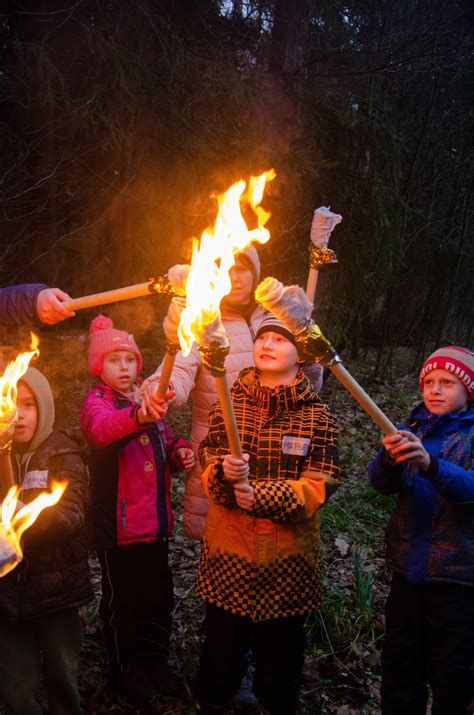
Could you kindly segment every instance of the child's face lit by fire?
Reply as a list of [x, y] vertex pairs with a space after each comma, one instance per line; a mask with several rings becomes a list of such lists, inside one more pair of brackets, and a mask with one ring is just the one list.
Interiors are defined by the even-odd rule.
[[423, 381], [423, 387], [422, 391], [424, 404], [431, 413], [438, 415], [442, 415], [466, 410], [468, 405], [468, 393], [461, 381], [454, 375], [450, 372], [444, 369], [436, 369], [428, 373]]
[[13, 442], [24, 444], [30, 442], [33, 438], [37, 428], [38, 422], [38, 409], [36, 400], [32, 391], [26, 384], [19, 382], [18, 386], [17, 401], [18, 419], [14, 429]]
[[136, 381], [138, 373], [137, 359], [133, 352], [126, 350], [118, 350], [106, 354], [104, 358], [103, 367], [101, 377], [104, 382], [116, 390], [126, 393], [130, 391], [134, 382]]
[[262, 334], [255, 340], [253, 352], [254, 362], [255, 366], [261, 371], [261, 379], [263, 384], [267, 383], [269, 378], [272, 382], [276, 379], [279, 384], [290, 384], [295, 380], [299, 367], [299, 363], [297, 350], [294, 344], [281, 334], [271, 331], [267, 331]]

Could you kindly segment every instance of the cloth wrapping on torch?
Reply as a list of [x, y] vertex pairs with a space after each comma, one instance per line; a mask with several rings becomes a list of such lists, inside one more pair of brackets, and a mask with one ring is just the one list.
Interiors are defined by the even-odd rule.
[[257, 287], [255, 293], [256, 301], [278, 318], [294, 333], [306, 327], [312, 311], [312, 305], [300, 286], [295, 285], [291, 286], [284, 286], [281, 282], [274, 278], [268, 277], [261, 282]]
[[219, 313], [209, 320], [209, 322], [204, 322], [204, 319], [207, 317], [205, 311], [203, 315], [203, 322], [200, 326], [195, 326], [194, 329], [198, 344], [198, 349], [205, 365], [214, 376], [225, 374], [225, 359], [229, 353], [230, 341], [226, 332]]
[[178, 296], [186, 296], [186, 284], [191, 266], [187, 264], [176, 264], [169, 269], [167, 273], [167, 277], [175, 294]]
[[195, 326], [195, 332], [197, 340], [199, 346], [207, 347], [216, 342], [223, 348], [229, 348], [230, 342], [221, 319], [221, 316], [219, 312], [212, 318], [209, 314], [210, 319], [209, 322], [205, 322], [206, 317], [206, 312], [203, 313], [203, 323], [200, 327]]
[[332, 230], [342, 221], [342, 216], [332, 212], [326, 207], [319, 207], [314, 212], [310, 235], [311, 240], [310, 257], [310, 267], [317, 270], [323, 265], [327, 263], [336, 263], [337, 259], [336, 254], [330, 249], [328, 249], [328, 244]]
[[275, 278], [268, 277], [259, 284], [255, 292], [256, 301], [272, 313], [288, 327], [294, 334], [297, 348], [301, 357], [328, 365], [339, 360], [338, 356], [330, 343], [324, 336], [319, 328], [310, 317], [312, 305], [302, 288], [296, 285], [290, 286], [285, 286]]

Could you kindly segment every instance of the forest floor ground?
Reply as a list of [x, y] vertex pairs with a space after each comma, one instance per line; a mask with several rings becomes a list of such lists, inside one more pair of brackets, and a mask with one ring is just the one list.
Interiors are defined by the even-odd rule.
[[[380, 655], [384, 632], [384, 604], [388, 589], [389, 576], [384, 563], [384, 530], [394, 502], [392, 498], [378, 495], [367, 483], [367, 465], [378, 449], [380, 431], [330, 373], [326, 378], [321, 394], [337, 418], [341, 429], [340, 448], [343, 476], [342, 486], [321, 511], [322, 566], [324, 597], [322, 610], [307, 619], [307, 648], [300, 702], [300, 713], [310, 715], [362, 715], [380, 712]], [[194, 591], [194, 580], [200, 545], [184, 536], [181, 521], [184, 475], [176, 475], [173, 487], [173, 501], [176, 518], [175, 533], [170, 545], [170, 556], [175, 582], [175, 600], [172, 641], [172, 666], [182, 676], [187, 695], [180, 700], [159, 697], [149, 711], [168, 715], [193, 714], [192, 685], [197, 664], [204, 608]], [[96, 595], [94, 602], [82, 609], [84, 628], [84, 645], [80, 665], [80, 686], [87, 713], [143, 713], [110, 691], [106, 677], [107, 667], [98, 612], [100, 593], [100, 567], [92, 554], [91, 573]], [[42, 355], [37, 366], [48, 374], [56, 397], [59, 426], [77, 424], [80, 405], [88, 388], [83, 373], [86, 345], [83, 335], [62, 335], [60, 351], [52, 333], [44, 338]], [[419, 398], [416, 370], [408, 353], [400, 350], [390, 373], [382, 379], [372, 380], [373, 362], [370, 352], [354, 362], [345, 361], [346, 366], [393, 422], [401, 422]], [[162, 354], [162, 340], [156, 332], [157, 349], [155, 339], [146, 340], [144, 350], [144, 376], [156, 367], [156, 355]], [[186, 407], [170, 415], [169, 422], [176, 434], [189, 436], [190, 408]], [[68, 399], [64, 398], [66, 384]]]

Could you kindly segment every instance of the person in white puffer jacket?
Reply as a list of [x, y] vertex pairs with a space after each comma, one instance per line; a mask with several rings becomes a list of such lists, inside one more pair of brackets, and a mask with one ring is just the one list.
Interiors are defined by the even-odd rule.
[[[181, 351], [177, 353], [171, 377], [170, 386], [176, 391], [176, 395], [169, 408], [174, 410], [185, 404], [190, 396], [192, 400], [192, 420], [190, 440], [197, 459], [192, 471], [187, 473], [184, 500], [183, 523], [186, 534], [191, 538], [201, 540], [208, 508], [208, 502], [201, 485], [201, 467], [197, 458], [199, 445], [207, 434], [208, 428], [208, 417], [211, 406], [218, 400], [215, 380], [204, 365], [195, 343], [189, 355], [185, 358]], [[225, 362], [227, 380], [230, 388], [235, 381], [240, 371], [253, 365], [253, 344], [255, 336], [263, 320], [269, 313], [255, 303], [253, 296], [260, 277], [260, 263], [257, 251], [253, 245], [249, 246], [237, 256], [235, 265], [230, 272], [232, 291], [221, 301], [221, 311], [222, 321], [230, 340], [230, 350]], [[318, 393], [322, 384], [323, 367], [311, 364], [305, 371]], [[161, 364], [151, 377], [155, 377], [161, 373]]]

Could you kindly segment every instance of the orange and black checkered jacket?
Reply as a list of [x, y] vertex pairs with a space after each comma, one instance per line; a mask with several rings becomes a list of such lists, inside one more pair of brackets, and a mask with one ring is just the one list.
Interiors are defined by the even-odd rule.
[[206, 522], [197, 578], [197, 593], [206, 601], [256, 621], [277, 617], [306, 614], [321, 605], [321, 587], [319, 557], [319, 509], [338, 486], [340, 472], [336, 442], [338, 431], [335, 421], [326, 405], [320, 402], [308, 379], [301, 372], [293, 385], [268, 388], [260, 385], [257, 371], [249, 367], [241, 372], [232, 389], [232, 398], [243, 451], [250, 454], [250, 480], [255, 492], [254, 506], [246, 512], [237, 506], [232, 485], [223, 477], [222, 458], [230, 452], [219, 402], [212, 407], [209, 418], [209, 433], [200, 445], [200, 457], [204, 468], [202, 478], [205, 491], [211, 502]]

